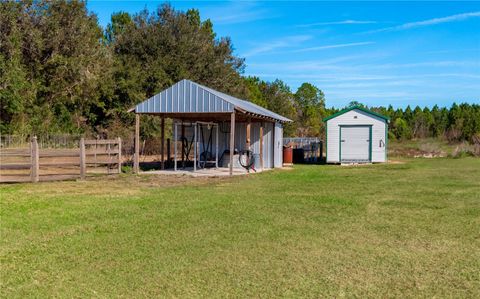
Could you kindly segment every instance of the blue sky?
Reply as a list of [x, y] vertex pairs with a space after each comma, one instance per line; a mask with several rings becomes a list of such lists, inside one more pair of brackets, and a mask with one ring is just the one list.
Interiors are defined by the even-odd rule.
[[[396, 107], [417, 106], [449, 106], [454, 102], [480, 103], [480, 2], [326, 2], [316, 1], [304, 2], [244, 1], [216, 2], [198, 1], [170, 1], [175, 8], [181, 10], [196, 8], [200, 10], [202, 19], [212, 19], [217, 36], [228, 36], [232, 39], [236, 55], [246, 58], [245, 74], [258, 76], [265, 80], [282, 79], [295, 91], [304, 82], [310, 82], [324, 91], [328, 106], [342, 107], [354, 99], [370, 106], [389, 105]], [[106, 27], [112, 13], [120, 10], [134, 13], [146, 8], [153, 12], [163, 1], [88, 1], [88, 8], [97, 14], [101, 25]]]

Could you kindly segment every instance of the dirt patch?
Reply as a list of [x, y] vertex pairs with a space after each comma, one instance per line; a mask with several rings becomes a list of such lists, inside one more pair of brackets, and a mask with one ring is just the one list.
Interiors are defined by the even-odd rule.
[[35, 184], [28, 184], [24, 185], [24, 192], [37, 195], [41, 194], [51, 196], [57, 196], [60, 194], [66, 194], [73, 196], [87, 195], [94, 196], [104, 196], [107, 194], [111, 196], [126, 196], [124, 195], [134, 196], [139, 194], [146, 189], [153, 188], [167, 188], [185, 185], [192, 186], [202, 186], [212, 184], [218, 184], [224, 182], [229, 182], [232, 178], [222, 177], [205, 178], [201, 177], [196, 178], [189, 176], [159, 175], [110, 175], [108, 176], [100, 176], [87, 178], [86, 180], [78, 180], [55, 182], [42, 182]]
[[418, 148], [397, 148], [393, 150], [388, 154], [395, 156], [409, 157], [418, 158], [431, 158], [446, 157], [447, 153], [443, 151], [439, 150], [425, 150]]
[[388, 160], [387, 163], [390, 164], [403, 164], [407, 163], [405, 161], [395, 160]]

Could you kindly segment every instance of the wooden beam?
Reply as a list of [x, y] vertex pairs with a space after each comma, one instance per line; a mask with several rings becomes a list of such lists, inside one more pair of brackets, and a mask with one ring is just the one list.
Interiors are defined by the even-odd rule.
[[118, 142], [118, 173], [121, 174], [122, 172], [122, 140], [120, 137], [117, 138]]
[[215, 127], [216, 128], [215, 145], [215, 151], [216, 155], [215, 162], [215, 167], [218, 168], [218, 162], [219, 152], [218, 154], [219, 148], [219, 124], [217, 123]]
[[182, 120], [181, 135], [181, 139], [182, 137], [181, 143], [182, 147], [181, 149], [181, 153], [182, 169], [185, 169], [186, 165], [185, 156], [186, 155], [185, 148], [188, 145], [186, 144], [185, 143], [185, 125], [183, 121]]
[[80, 140], [80, 177], [82, 180], [85, 179], [86, 173], [86, 155], [85, 144], [85, 140], [86, 139], [82, 138]]
[[[208, 122], [216, 122], [223, 121], [227, 122], [230, 120], [230, 116], [231, 112], [214, 113], [200, 112], [191, 112], [179, 113], [173, 112], [175, 113], [138, 113], [141, 115], [163, 116], [180, 121], [189, 122], [195, 122], [199, 121]], [[262, 122], [266, 121], [271, 122], [275, 122], [276, 120], [270, 117], [265, 116], [256, 114], [251, 114], [237, 113], [240, 111], [237, 111], [236, 116], [236, 123], [247, 122], [247, 118], [250, 117], [252, 122]]]
[[231, 113], [231, 120], [230, 139], [230, 155], [229, 168], [229, 172], [232, 177], [233, 174], [233, 164], [234, 148], [234, 144], [235, 140], [234, 135], [235, 137], [235, 111]]
[[[246, 127], [246, 150], [250, 151], [251, 149], [251, 119], [252, 118], [248, 117]], [[251, 163], [250, 162], [250, 159], [254, 157], [249, 157], [247, 154], [247, 164]], [[249, 170], [251, 169], [247, 169], [248, 174], [249, 172]]]
[[248, 118], [247, 124], [246, 127], [246, 149], [249, 150], [250, 150], [251, 144], [251, 118]]
[[171, 142], [170, 138], [167, 138], [167, 157], [166, 161], [168, 165], [171, 157]]
[[177, 155], [178, 131], [177, 127], [178, 127], [177, 123], [175, 121], [174, 124], [174, 140], [173, 138], [174, 146], [174, 170], [176, 173], [177, 169]]
[[262, 172], [264, 170], [263, 153], [263, 122], [261, 122], [259, 130], [260, 130], [259, 134], [260, 138], [260, 146], [259, 144], [260, 150], [260, 164]]
[[271, 133], [272, 131], [271, 138], [271, 143], [272, 145], [271, 150], [272, 164], [272, 168], [275, 168], [275, 135], [275, 123], [273, 123]]
[[39, 151], [38, 147], [37, 138], [38, 137], [34, 136], [31, 141], [31, 181], [34, 182], [38, 182], [39, 180]]
[[94, 140], [86, 140], [84, 141], [86, 145], [106, 145], [113, 144], [111, 145], [117, 144], [118, 140], [117, 139], [101, 140], [96, 139]]
[[196, 122], [194, 126], [193, 125], [194, 133], [194, 145], [193, 143], [194, 149], [194, 156], [193, 163], [194, 161], [193, 169], [194, 173], [197, 169], [197, 137], [198, 125]]
[[161, 120], [161, 169], [164, 170], [165, 168], [165, 158], [164, 154], [165, 148], [165, 116], [162, 115]]
[[134, 173], [139, 173], [139, 158], [140, 138], [140, 116], [139, 114], [135, 114], [135, 145], [134, 164]]

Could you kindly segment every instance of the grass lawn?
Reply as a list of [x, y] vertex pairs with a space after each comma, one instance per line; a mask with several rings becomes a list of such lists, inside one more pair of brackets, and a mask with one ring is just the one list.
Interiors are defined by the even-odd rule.
[[117, 178], [100, 178], [84, 182], [66, 182], [8, 185], [1, 186], [1, 234], [0, 257], [1, 283], [0, 298], [49, 297], [268, 297], [480, 297], [480, 159], [464, 158], [460, 159], [426, 159], [406, 160], [404, 164], [375, 165], [358, 167], [320, 166], [295, 166], [293, 170], [272, 171], [246, 177], [199, 179], [128, 175]]

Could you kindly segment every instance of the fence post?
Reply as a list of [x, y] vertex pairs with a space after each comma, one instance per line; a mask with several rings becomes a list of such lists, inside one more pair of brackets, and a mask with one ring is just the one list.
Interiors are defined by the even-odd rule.
[[122, 140], [119, 136], [117, 139], [118, 145], [118, 173], [121, 174], [122, 170]]
[[320, 152], [319, 156], [320, 162], [323, 160], [323, 141], [319, 140], [319, 144]]
[[38, 147], [37, 138], [38, 137], [34, 136], [31, 141], [31, 179], [34, 183], [39, 181], [39, 152]]
[[82, 180], [85, 179], [86, 173], [86, 158], [85, 145], [85, 141], [83, 137], [80, 140], [80, 177]]

